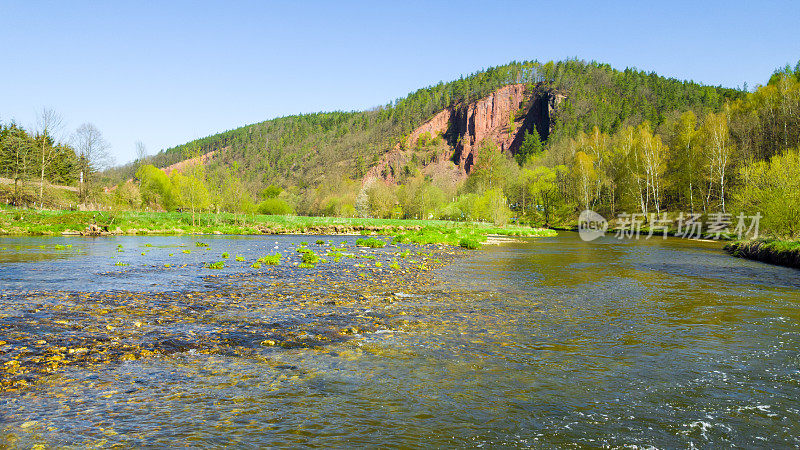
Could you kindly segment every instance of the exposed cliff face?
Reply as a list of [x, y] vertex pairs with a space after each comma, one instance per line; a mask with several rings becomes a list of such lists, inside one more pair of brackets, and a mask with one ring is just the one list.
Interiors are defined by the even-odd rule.
[[[453, 172], [455, 177], [462, 177], [469, 173], [475, 161], [475, 150], [485, 141], [493, 142], [499, 150], [513, 155], [524, 140], [525, 131], [530, 131], [535, 127], [543, 141], [548, 138], [553, 126], [552, 120], [554, 112], [558, 105], [565, 97], [537, 86], [530, 92], [526, 92], [526, 84], [513, 84], [501, 88], [478, 101], [467, 104], [455, 105], [440, 112], [431, 119], [413, 131], [402, 144], [398, 144], [392, 151], [384, 155], [379, 164], [372, 168], [364, 178], [364, 182], [382, 179], [388, 182], [396, 182], [399, 177], [399, 172], [405, 161], [409, 159], [421, 136], [426, 133], [431, 137], [442, 135], [450, 145], [434, 160], [439, 166], [442, 161], [450, 161], [459, 169]], [[438, 172], [445, 169], [440, 167]]]
[[484, 98], [468, 105], [457, 107], [454, 117], [453, 126], [458, 137], [455, 148], [454, 160], [467, 174], [474, 162], [474, 148], [486, 139], [495, 143], [500, 151], [507, 151], [516, 133], [516, 123], [512, 118], [523, 105], [525, 98], [525, 87], [522, 83], [503, 87]]

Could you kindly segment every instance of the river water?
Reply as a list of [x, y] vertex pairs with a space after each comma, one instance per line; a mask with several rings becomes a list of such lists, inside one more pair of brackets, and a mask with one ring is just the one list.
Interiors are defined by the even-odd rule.
[[[587, 244], [570, 232], [557, 237], [530, 239], [455, 256], [448, 264], [422, 273], [418, 280], [372, 289], [370, 276], [346, 260], [306, 272], [287, 265], [268, 274], [233, 263], [215, 278], [204, 275], [199, 266], [210, 257], [195, 248], [174, 271], [156, 269], [194, 241], [184, 238], [125, 238], [93, 241], [4, 238], [0, 269], [0, 318], [8, 322], [42, 313], [21, 313], [25, 302], [39, 301], [33, 312], [46, 309], [37, 293], [56, 291], [65, 298], [84, 291], [87, 298], [135, 288], [145, 305], [165, 292], [210, 292], [215, 300], [197, 322], [177, 319], [157, 324], [162, 328], [208, 335], [219, 332], [221, 315], [241, 333], [255, 333], [253, 323], [304, 323], [303, 340], [324, 329], [358, 322], [358, 328], [345, 337], [307, 345], [248, 346], [243, 338], [220, 351], [189, 347], [101, 365], [72, 364], [28, 387], [0, 394], [0, 445], [121, 446], [222, 445], [252, 446], [555, 447], [585, 446], [682, 448], [728, 446], [772, 448], [800, 446], [800, 271], [734, 258], [722, 253], [720, 244], [678, 240], [620, 241], [608, 237]], [[314, 241], [316, 237], [205, 238], [213, 252], [240, 253], [247, 258], [277, 248], [288, 254], [302, 240]], [[121, 242], [129, 265], [117, 274], [109, 261]], [[389, 247], [371, 251], [388, 263], [398, 258]], [[369, 293], [344, 302], [344, 291]], [[69, 243], [60, 252], [36, 250]], [[202, 321], [204, 328], [186, 331]], [[142, 268], [141, 257], [153, 264]]]

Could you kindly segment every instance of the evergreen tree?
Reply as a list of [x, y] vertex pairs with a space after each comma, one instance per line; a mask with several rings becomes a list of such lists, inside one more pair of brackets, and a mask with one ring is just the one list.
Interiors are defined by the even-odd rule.
[[534, 125], [532, 132], [526, 131], [523, 142], [517, 152], [515, 157], [519, 165], [522, 166], [530, 157], [539, 155], [543, 151], [543, 146], [538, 132]]

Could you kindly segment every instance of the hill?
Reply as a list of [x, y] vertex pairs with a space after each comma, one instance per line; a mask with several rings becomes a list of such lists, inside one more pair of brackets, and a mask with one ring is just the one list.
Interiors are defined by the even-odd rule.
[[[338, 193], [342, 201], [353, 200], [364, 176], [373, 178], [382, 171], [390, 171], [382, 177], [400, 184], [420, 169], [429, 174], [449, 174], [463, 178], [470, 166], [474, 147], [489, 136], [505, 151], [513, 153], [534, 125], [544, 141], [568, 139], [597, 127], [603, 132], [612, 133], [624, 126], [648, 121], [658, 127], [683, 111], [692, 110], [699, 115], [719, 111], [725, 102], [743, 97], [743, 92], [662, 77], [632, 69], [619, 71], [600, 63], [570, 60], [543, 64], [533, 61], [512, 63], [478, 72], [454, 81], [423, 88], [395, 101], [369, 111], [335, 112], [288, 116], [241, 127], [161, 151], [147, 162], [159, 167], [166, 167], [198, 154], [216, 152], [206, 169], [211, 174], [235, 165], [248, 191], [256, 193], [271, 185], [283, 187], [298, 213], [323, 214], [331, 202], [330, 193]], [[397, 156], [415, 146], [423, 128], [432, 118], [442, 123], [427, 130], [432, 141], [442, 133], [443, 143], [426, 142], [425, 155], [418, 154], [412, 165], [413, 155]], [[118, 182], [134, 175], [134, 164], [107, 172], [109, 181]], [[514, 100], [503, 107], [495, 107], [508, 93]], [[473, 130], [475, 120], [489, 128]], [[435, 169], [425, 169], [432, 161], [439, 166]], [[486, 115], [487, 104], [496, 110]], [[316, 191], [324, 185], [324, 195]], [[450, 167], [442, 162], [453, 161]]]

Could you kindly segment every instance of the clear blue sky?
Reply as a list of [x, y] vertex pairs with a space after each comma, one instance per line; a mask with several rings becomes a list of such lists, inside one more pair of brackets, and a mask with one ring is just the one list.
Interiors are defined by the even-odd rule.
[[513, 60], [556, 60], [571, 57], [606, 62], [617, 68], [634, 67], [668, 76], [733, 87], [765, 83], [774, 68], [800, 60], [800, 1], [665, 2], [655, 7], [649, 1], [613, 2], [584, 1], [508, 2], [497, 1], [421, 2], [405, 0], [399, 2], [223, 1], [49, 2], [0, 0], [0, 120], [32, 127], [37, 111], [48, 106], [63, 115], [68, 133], [84, 122], [92, 122], [104, 133], [119, 164], [133, 159], [135, 140], [142, 139], [151, 153], [202, 136], [283, 115], [315, 111], [363, 109], [379, 105], [425, 86]]

